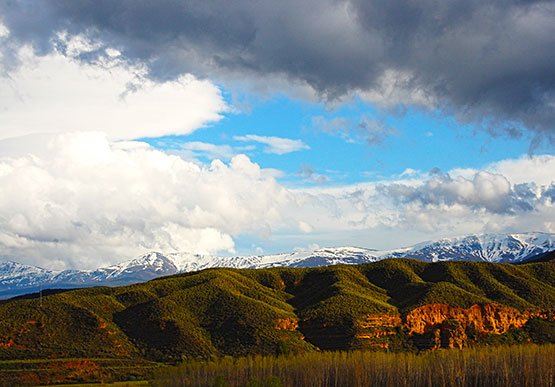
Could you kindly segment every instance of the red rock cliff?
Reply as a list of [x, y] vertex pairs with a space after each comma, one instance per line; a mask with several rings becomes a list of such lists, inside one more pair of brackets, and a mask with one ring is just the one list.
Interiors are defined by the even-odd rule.
[[555, 311], [532, 310], [522, 311], [495, 303], [481, 305], [474, 305], [468, 308], [455, 307], [443, 304], [430, 304], [419, 307], [411, 311], [402, 318], [397, 314], [370, 315], [362, 316], [356, 323], [358, 333], [354, 337], [363, 340], [370, 345], [374, 345], [385, 342], [381, 338], [395, 334], [391, 328], [402, 326], [403, 330], [410, 335], [419, 347], [433, 349], [442, 348], [463, 348], [468, 342], [467, 333], [471, 332], [475, 334], [485, 333], [490, 334], [501, 334], [511, 330], [521, 328], [532, 318], [555, 319]]
[[421, 334], [428, 332], [448, 320], [456, 320], [463, 329], [471, 327], [478, 333], [490, 333], [501, 334], [513, 329], [521, 328], [528, 320], [534, 317], [548, 318], [550, 312], [546, 311], [519, 311], [515, 309], [495, 303], [480, 305], [474, 305], [467, 309], [441, 304], [430, 304], [419, 307], [413, 310], [404, 317], [404, 326], [410, 334], [416, 333]]

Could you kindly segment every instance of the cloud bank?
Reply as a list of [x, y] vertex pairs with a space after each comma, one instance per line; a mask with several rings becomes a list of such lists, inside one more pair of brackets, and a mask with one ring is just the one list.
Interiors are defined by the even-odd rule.
[[539, 187], [532, 183], [517, 184], [513, 186], [505, 176], [484, 171], [478, 171], [470, 180], [463, 177], [453, 178], [448, 174], [434, 173], [428, 180], [416, 187], [401, 183], [379, 186], [380, 191], [399, 204], [416, 203], [423, 208], [444, 206], [447, 208], [457, 206], [462, 206], [477, 211], [483, 210], [495, 214], [514, 214], [525, 211], [532, 211], [539, 203], [551, 201], [551, 192], [555, 186], [554, 185]]
[[29, 261], [46, 266], [90, 267], [102, 263], [113, 263], [149, 250], [170, 251], [187, 251], [210, 253], [221, 251], [233, 252], [234, 246], [233, 235], [243, 232], [262, 234], [280, 219], [279, 205], [287, 198], [287, 192], [244, 155], [234, 156], [227, 165], [217, 160], [208, 165], [202, 166], [159, 151], [141, 142], [111, 142], [100, 132], [74, 133], [25, 137], [0, 142], [0, 150], [4, 151], [0, 160], [0, 184], [11, 189], [3, 191], [0, 200], [0, 255], [24, 257]]
[[334, 0], [229, 2], [221, 0], [199, 2], [187, 0], [176, 1], [138, 2], [130, 0], [88, 0], [76, 2], [71, 0], [19, 1], [1, 0], [0, 11], [6, 31], [3, 60], [5, 70], [17, 67], [16, 48], [29, 43], [42, 55], [57, 50], [64, 52], [65, 44], [59, 38], [61, 30], [70, 36], [85, 35], [100, 46], [79, 57], [86, 62], [93, 60], [107, 47], [118, 50], [127, 62], [147, 66], [149, 76], [155, 80], [179, 79], [181, 75], [191, 73], [225, 82], [231, 79], [246, 79], [253, 84], [275, 79], [302, 87], [308, 84], [322, 99], [331, 100], [355, 94], [382, 107], [400, 109], [411, 106], [442, 111], [463, 121], [477, 124], [494, 136], [522, 137], [525, 127], [532, 133], [532, 145], [544, 141], [554, 145], [555, 87], [553, 52], [555, 45], [555, 4], [551, 1], [490, 0], [486, 1], [469, 0], [440, 1], [436, 0], [386, 1]]
[[[142, 142], [109, 140], [102, 132], [76, 132], [59, 134], [38, 134], [0, 141], [0, 186], [8, 188], [0, 196], [0, 256], [51, 268], [89, 268], [118, 262], [152, 250], [165, 252], [184, 251], [199, 253], [234, 253], [237, 239], [243, 236], [262, 241], [274, 251], [291, 250], [282, 246], [347, 243], [376, 248], [398, 247], [399, 239], [408, 244], [426, 239], [476, 232], [512, 232], [526, 230], [555, 231], [555, 183], [552, 173], [555, 168], [555, 156], [546, 155], [499, 162], [480, 170], [433, 171], [425, 174], [414, 170], [396, 180], [341, 186], [326, 185], [309, 188], [288, 188], [275, 181], [276, 171], [262, 169], [245, 155], [234, 155], [227, 163], [217, 160], [207, 164], [185, 160], [180, 157], [157, 150]], [[535, 172], [526, 179], [524, 173], [532, 164]]]

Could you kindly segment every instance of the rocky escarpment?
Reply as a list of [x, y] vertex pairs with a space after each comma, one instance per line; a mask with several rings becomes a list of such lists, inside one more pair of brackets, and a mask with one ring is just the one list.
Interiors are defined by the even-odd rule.
[[469, 308], [460, 308], [442, 304], [430, 304], [419, 307], [413, 310], [404, 317], [404, 327], [409, 330], [409, 334], [417, 333], [422, 334], [440, 325], [448, 320], [456, 320], [464, 329], [471, 328], [477, 333], [488, 333], [501, 334], [511, 330], [519, 328], [526, 324], [529, 319], [534, 317], [549, 318], [549, 311], [519, 311], [515, 309], [495, 303], [490, 304], [474, 305]]
[[476, 341], [480, 335], [493, 334], [502, 334], [523, 327], [531, 318], [538, 318], [555, 321], [555, 310], [529, 310], [521, 311], [495, 303], [490, 303], [463, 308], [442, 304], [427, 304], [414, 309], [403, 316], [396, 314], [374, 315], [365, 315], [356, 321], [356, 332], [355, 337], [363, 346], [388, 348], [392, 338], [401, 332], [408, 337], [418, 348], [425, 349], [452, 348], [462, 348], [472, 341]]

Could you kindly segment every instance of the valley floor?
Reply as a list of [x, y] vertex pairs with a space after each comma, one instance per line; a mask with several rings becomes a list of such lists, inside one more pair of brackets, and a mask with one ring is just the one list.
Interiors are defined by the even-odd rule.
[[146, 386], [160, 387], [164, 386], [293, 387], [422, 386], [474, 386], [519, 386], [550, 387], [555, 385], [555, 345], [526, 344], [507, 346], [484, 346], [459, 350], [444, 350], [415, 353], [395, 353], [364, 351], [309, 352], [286, 356], [271, 356], [225, 357], [209, 360], [190, 360], [174, 366], [142, 361], [114, 359], [53, 359], [6, 361], [0, 362], [0, 386], [25, 386], [56, 385], [66, 387], [89, 386], [135, 387]]
[[[41, 359], [0, 361], [0, 386], [22, 386], [59, 385], [64, 382], [66, 386], [92, 385], [99, 383], [99, 385], [111, 385], [119, 387], [149, 385], [145, 380], [152, 378], [154, 370], [163, 366], [158, 363], [132, 359], [69, 358], [63, 359]], [[118, 385], [118, 381], [123, 382]]]

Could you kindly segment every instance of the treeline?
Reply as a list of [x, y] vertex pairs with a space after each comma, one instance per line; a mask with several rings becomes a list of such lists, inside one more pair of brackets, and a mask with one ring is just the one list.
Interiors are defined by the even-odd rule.
[[256, 356], [236, 358], [226, 357], [211, 361], [197, 361], [187, 362], [159, 373], [153, 383], [156, 386], [206, 386], [287, 387], [304, 386], [321, 387], [390, 386], [394, 387], [407, 386], [501, 386], [528, 387], [555, 386], [555, 345], [521, 345], [506, 347], [483, 347], [458, 351], [446, 350], [418, 354], [408, 353], [392, 353], [355, 351], [341, 352], [304, 353], [286, 357]]

